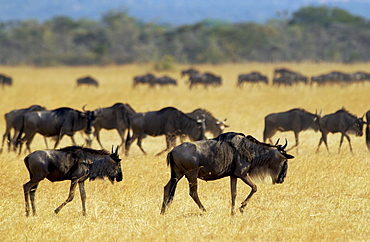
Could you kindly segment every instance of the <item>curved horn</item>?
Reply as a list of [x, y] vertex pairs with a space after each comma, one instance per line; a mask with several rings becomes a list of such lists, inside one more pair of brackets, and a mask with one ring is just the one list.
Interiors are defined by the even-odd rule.
[[276, 141], [275, 146], [277, 146], [279, 142], [280, 138], [278, 138], [277, 143]]
[[118, 152], [119, 146], [118, 144], [114, 153], [118, 155]]
[[285, 142], [284, 146], [282, 146], [283, 151], [287, 146], [288, 143], [286, 138], [285, 137], [286, 144]]
[[82, 108], [83, 111], [86, 112], [85, 108], [87, 105], [86, 103]]
[[114, 145], [112, 145], [111, 154], [115, 153], [114, 152]]

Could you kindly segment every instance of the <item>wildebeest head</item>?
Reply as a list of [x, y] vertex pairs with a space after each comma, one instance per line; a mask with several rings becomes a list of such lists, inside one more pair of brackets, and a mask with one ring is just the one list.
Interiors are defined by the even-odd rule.
[[[285, 145], [278, 145], [279, 139], [275, 145], [270, 145], [271, 149], [266, 155], [265, 159], [270, 161], [263, 164], [257, 165], [251, 169], [250, 174], [253, 180], [269, 184], [283, 183], [287, 173], [288, 165], [288, 159], [292, 159], [295, 157], [286, 153], [287, 139]], [[260, 159], [259, 163], [264, 163]], [[252, 165], [253, 167], [253, 160]]]
[[367, 123], [363, 121], [363, 117], [359, 118], [358, 118], [354, 120], [354, 124], [350, 127], [348, 131], [349, 133], [353, 133], [357, 136], [362, 136], [363, 134], [363, 125]]
[[122, 181], [123, 177], [121, 167], [121, 162], [120, 164], [121, 159], [119, 158], [118, 151], [119, 145], [114, 152], [114, 148], [112, 145], [112, 151], [110, 157], [115, 163], [116, 169], [111, 174], [109, 177], [109, 180], [113, 183], [115, 179], [118, 182]]
[[89, 135], [92, 134], [92, 124], [95, 119], [99, 116], [101, 115], [101, 110], [100, 108], [94, 111], [85, 110], [86, 105], [84, 105], [82, 109], [85, 112], [81, 113], [81, 117], [86, 118], [87, 120], [87, 124], [84, 132]]

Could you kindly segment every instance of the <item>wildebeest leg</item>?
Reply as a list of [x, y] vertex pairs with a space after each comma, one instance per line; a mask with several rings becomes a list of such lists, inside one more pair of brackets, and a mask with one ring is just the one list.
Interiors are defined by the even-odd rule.
[[172, 147], [176, 146], [176, 136], [174, 135], [166, 135], [166, 149], [165, 149], [162, 151], [156, 154], [156, 156], [159, 156], [165, 152], [170, 150]]
[[189, 184], [189, 191], [190, 189], [189, 195], [191, 196], [198, 206], [202, 211], [206, 211], [206, 210], [200, 201], [197, 191], [197, 180], [199, 169], [195, 170], [194, 170], [187, 173], [185, 175], [188, 180]]
[[231, 215], [234, 215], [235, 213], [235, 200], [237, 193], [237, 187], [236, 189], [237, 181], [237, 177], [231, 176], [230, 177], [231, 194]]
[[73, 145], [76, 145], [77, 144], [74, 138], [74, 135], [71, 135], [70, 137]]
[[346, 137], [348, 141], [350, 150], [353, 154], [352, 146], [351, 145], [350, 138], [346, 133], [342, 133], [342, 135], [340, 141], [338, 153], [339, 155], [341, 147], [343, 142], [343, 138]]
[[80, 194], [82, 203], [82, 212], [83, 216], [86, 216], [86, 208], [85, 204], [86, 200], [86, 194], [84, 188], [84, 183], [83, 181], [78, 183], [79, 185]]
[[182, 176], [176, 177], [176, 173], [175, 172], [171, 172], [171, 177], [169, 181], [164, 188], [164, 196], [162, 205], [161, 214], [164, 214], [167, 208], [169, 207], [173, 200], [178, 181], [182, 178]]
[[121, 139], [121, 142], [120, 146], [123, 147], [124, 142], [125, 144], [125, 140], [124, 136], [125, 134], [124, 130], [123, 130], [120, 128], [118, 129], [117, 130]]
[[146, 155], [147, 154], [143, 148], [142, 145], [142, 139], [144, 139], [140, 136], [139, 138], [138, 136], [137, 144], [141, 151]]
[[31, 180], [23, 185], [23, 187], [25, 199], [26, 216], [28, 217], [29, 215], [29, 200], [31, 201], [32, 211], [33, 211], [33, 215], [36, 215], [36, 209], [34, 201], [35, 201], [35, 195], [37, 188], [38, 184], [42, 179], [38, 180]]
[[323, 141], [325, 145], [328, 152], [329, 153], [330, 153], [329, 150], [327, 143], [327, 133], [322, 133], [322, 137], [321, 137], [317, 148], [316, 153], [319, 151], [320, 146], [322, 143]]
[[251, 187], [251, 191], [248, 196], [242, 203], [242, 205], [239, 210], [240, 210], [241, 214], [242, 212], [243, 214], [244, 208], [247, 204], [248, 202], [255, 192], [257, 192], [257, 186], [253, 183], [251, 178], [250, 178], [248, 174], [244, 177], [240, 177], [242, 180], [244, 182], [249, 186]]
[[128, 156], [129, 154], [129, 150], [131, 145], [135, 140], [136, 139], [138, 138], [138, 135], [134, 133], [133, 132], [133, 136], [131, 137], [127, 137], [125, 144], [125, 156]]
[[299, 133], [298, 132], [294, 132], [295, 138], [295, 142], [296, 142], [294, 146], [293, 146], [286, 150], [288, 151], [296, 147], [297, 147], [297, 153], [298, 151], [299, 137]]
[[100, 140], [100, 129], [95, 129], [94, 134], [94, 138], [95, 136], [97, 140], [99, 145], [100, 145], [101, 149], [105, 149], [104, 148]]
[[8, 145], [8, 153], [10, 150], [10, 130], [7, 129], [4, 134], [3, 136], [1, 150], [0, 148], [0, 153], [2, 153], [5, 141], [5, 139], [7, 139]]
[[74, 193], [77, 183], [77, 181], [76, 180], [72, 180], [71, 183], [69, 195], [66, 201], [62, 203], [59, 207], [54, 210], [54, 211], [56, 214], [59, 213], [60, 210], [68, 203], [72, 201], [74, 197]]

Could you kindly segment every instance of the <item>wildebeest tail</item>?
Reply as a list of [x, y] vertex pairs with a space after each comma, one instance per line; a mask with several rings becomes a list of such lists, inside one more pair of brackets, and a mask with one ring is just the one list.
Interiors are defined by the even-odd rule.
[[174, 164], [173, 155], [172, 157], [172, 152], [169, 152], [167, 155], [167, 166], [171, 166]]

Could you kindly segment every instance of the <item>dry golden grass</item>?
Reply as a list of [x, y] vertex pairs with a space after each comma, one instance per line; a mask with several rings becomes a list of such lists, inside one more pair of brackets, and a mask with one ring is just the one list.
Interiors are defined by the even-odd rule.
[[[53, 183], [46, 180], [40, 183], [36, 199], [38, 216], [26, 218], [22, 185], [28, 181], [28, 173], [23, 163], [24, 154], [20, 157], [5, 151], [0, 157], [0, 241], [7, 241], [180, 241], [225, 241], [246, 240], [269, 241], [334, 241], [364, 241], [370, 239], [370, 198], [369, 185], [370, 157], [366, 147], [364, 137], [351, 136], [354, 153], [350, 154], [346, 140], [343, 145], [341, 154], [337, 154], [340, 134], [329, 134], [328, 139], [331, 155], [322, 146], [319, 154], [314, 154], [321, 134], [310, 131], [301, 133], [301, 142], [298, 155], [295, 149], [291, 153], [297, 157], [290, 161], [288, 174], [284, 184], [274, 186], [258, 185], [258, 191], [251, 200], [243, 214], [230, 215], [230, 191], [228, 178], [210, 182], [199, 181], [199, 196], [208, 211], [202, 214], [188, 194], [188, 187], [185, 179], [180, 181], [174, 201], [164, 217], [159, 214], [162, 201], [163, 189], [169, 178], [169, 169], [166, 165], [165, 155], [155, 158], [154, 154], [165, 147], [164, 137], [146, 138], [142, 143], [150, 155], [144, 156], [134, 144], [129, 158], [123, 158], [122, 165], [124, 176], [123, 182], [112, 185], [106, 181], [86, 182], [87, 202], [87, 217], [82, 216], [79, 194], [57, 215], [52, 211], [68, 197], [69, 181]], [[332, 113], [343, 106], [358, 116], [363, 115], [369, 108], [370, 83], [345, 86], [310, 87], [301, 85], [297, 87], [277, 88], [269, 86], [246, 86], [236, 89], [236, 79], [239, 74], [257, 70], [271, 77], [275, 67], [289, 67], [309, 76], [321, 74], [334, 70], [349, 72], [369, 70], [369, 63], [351, 65], [302, 63], [263, 64], [259, 63], [214, 66], [210, 65], [196, 66], [203, 71], [210, 71], [222, 75], [224, 82], [221, 88], [197, 88], [190, 92], [178, 73], [188, 66], [180, 66], [172, 72], [154, 74], [161, 75], [167, 74], [179, 80], [179, 86], [152, 90], [143, 86], [136, 89], [131, 88], [133, 76], [152, 71], [151, 65], [134, 65], [99, 67], [49, 68], [15, 67], [1, 67], [1, 72], [14, 78], [14, 86], [0, 90], [1, 98], [0, 113], [37, 104], [45, 105], [49, 110], [66, 105], [80, 110], [85, 103], [88, 109], [110, 106], [116, 102], [129, 103], [139, 112], [159, 109], [166, 106], [174, 106], [186, 112], [199, 107], [209, 109], [216, 117], [225, 118], [231, 127], [226, 131], [236, 131], [262, 138], [263, 119], [268, 113], [283, 111], [296, 107], [301, 107], [313, 112], [322, 110], [322, 114]], [[76, 88], [75, 79], [88, 74], [100, 80], [100, 88], [86, 87]], [[117, 131], [102, 131], [102, 141], [108, 150], [112, 144], [117, 145], [119, 141]], [[237, 203], [243, 201], [251, 189], [239, 180]], [[31, 145], [34, 150], [46, 148], [42, 139], [38, 134]], [[293, 133], [277, 133], [274, 138], [286, 138], [293, 144]], [[65, 136], [60, 146], [70, 145], [70, 139]], [[4, 119], [0, 118], [0, 130], [5, 130]], [[84, 138], [78, 133], [75, 138], [82, 144]], [[95, 142], [93, 148], [99, 148]]]

